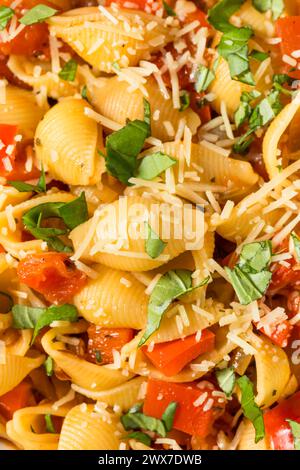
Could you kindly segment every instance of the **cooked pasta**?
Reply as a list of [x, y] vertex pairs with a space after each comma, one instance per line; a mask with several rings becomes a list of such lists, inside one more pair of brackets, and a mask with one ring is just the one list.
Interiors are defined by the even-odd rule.
[[136, 2], [121, 0], [3, 0], [0, 9], [0, 449], [94, 451], [136, 450], [141, 452], [224, 450], [299, 450], [300, 401], [300, 182], [299, 1], [218, 0], [140, 0]]

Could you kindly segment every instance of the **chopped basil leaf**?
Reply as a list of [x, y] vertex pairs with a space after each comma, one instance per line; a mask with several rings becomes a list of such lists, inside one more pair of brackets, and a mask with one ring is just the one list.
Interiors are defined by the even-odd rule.
[[13, 328], [20, 329], [29, 329], [34, 328], [32, 343], [33, 343], [37, 335], [42, 328], [49, 325], [54, 321], [60, 321], [60, 320], [73, 322], [77, 321], [78, 317], [77, 308], [70, 304], [66, 304], [58, 306], [53, 305], [49, 307], [42, 308], [30, 307], [22, 305], [14, 305], [12, 309], [13, 323]]
[[72, 82], [74, 81], [76, 76], [78, 64], [77, 63], [74, 59], [70, 59], [68, 62], [67, 61], [61, 70], [60, 70], [58, 74], [61, 79]]
[[298, 236], [297, 236], [295, 232], [292, 232], [291, 235], [293, 243], [296, 256], [298, 262], [300, 262], [300, 240]]
[[151, 180], [158, 176], [167, 169], [176, 164], [177, 160], [159, 151], [143, 158], [137, 171], [136, 177], [147, 180]]
[[254, 50], [250, 53], [250, 57], [260, 62], [262, 62], [266, 60], [269, 56], [268, 53], [262, 52], [263, 51]]
[[213, 25], [215, 29], [224, 32], [231, 31], [232, 26], [229, 22], [231, 17], [245, 2], [245, 0], [223, 0], [218, 2], [214, 7], [210, 9], [208, 15], [208, 19], [209, 23]]
[[128, 439], [134, 439], [142, 443], [147, 446], [150, 446], [151, 444], [151, 437], [148, 435], [144, 433], [139, 431], [135, 431], [128, 434], [123, 438]]
[[[68, 232], [84, 222], [88, 219], [88, 212], [84, 191], [78, 198], [68, 203], [61, 202], [45, 203], [34, 207], [27, 212], [22, 216], [22, 220], [25, 227], [35, 238], [44, 240], [51, 247], [57, 251], [61, 251], [68, 252], [72, 251], [70, 247], [66, 246], [58, 237], [58, 236], [67, 234]], [[44, 219], [53, 218], [53, 217], [62, 219], [66, 226], [66, 229], [48, 228], [41, 227], [41, 223]]]
[[4, 29], [7, 25], [9, 21], [13, 16], [14, 14], [14, 10], [8, 7], [4, 6], [0, 6], [0, 31]]
[[254, 139], [254, 138], [253, 134], [254, 130], [250, 129], [245, 134], [238, 138], [233, 147], [233, 151], [236, 153], [244, 155], [248, 150], [249, 146], [250, 146]]
[[147, 237], [145, 241], [145, 250], [148, 255], [153, 259], [157, 258], [163, 251], [167, 244], [167, 243], [163, 242], [156, 233], [152, 229], [148, 222], [145, 222], [145, 226], [146, 232]]
[[146, 330], [138, 346], [142, 346], [147, 340], [159, 327], [164, 313], [171, 303], [172, 301], [196, 288], [204, 285], [208, 283], [209, 277], [205, 278], [198, 286], [194, 287], [192, 285], [192, 271], [180, 269], [178, 270], [172, 270], [164, 274], [157, 282], [150, 296], [148, 307], [148, 314]]
[[0, 312], [3, 313], [8, 313], [10, 312], [12, 308], [14, 303], [12, 298], [8, 293], [1, 291], [0, 292]]
[[87, 101], [89, 101], [87, 95], [87, 85], [84, 85], [81, 90], [81, 94], [82, 98], [86, 100]]
[[164, 412], [162, 416], [162, 420], [165, 426], [166, 430], [167, 431], [171, 431], [173, 427], [173, 424], [177, 407], [177, 402], [171, 402], [167, 407]]
[[182, 90], [180, 96], [180, 107], [179, 111], [182, 112], [187, 109], [190, 105], [190, 97], [189, 93], [185, 90]]
[[46, 414], [45, 416], [46, 430], [48, 433], [52, 433], [55, 434], [56, 432], [56, 431], [53, 424], [52, 419], [52, 418], [51, 414]]
[[226, 394], [227, 398], [231, 396], [235, 385], [236, 379], [236, 378], [233, 366], [228, 368], [216, 370], [216, 376], [219, 386], [223, 391]]
[[281, 85], [286, 84], [291, 85], [293, 82], [293, 78], [292, 78], [285, 74], [274, 74], [272, 79], [273, 83], [273, 84], [277, 83]]
[[95, 353], [95, 358], [97, 363], [102, 363], [102, 361], [103, 361], [101, 352], [98, 350], [96, 350]]
[[138, 120], [129, 121], [123, 128], [109, 135], [106, 140], [106, 167], [108, 172], [124, 184], [129, 185], [128, 180], [136, 174], [137, 161], [137, 157], [144, 145], [145, 139], [150, 136], [151, 132], [150, 121], [150, 107], [148, 102], [144, 99], [144, 121]]
[[300, 450], [300, 423], [297, 422], [293, 420], [287, 419], [286, 421], [288, 422], [291, 428], [292, 433], [294, 441], [294, 449], [296, 450]]
[[265, 430], [263, 416], [261, 409], [256, 405], [253, 389], [253, 385], [249, 378], [244, 375], [236, 381], [241, 391], [241, 405], [244, 416], [250, 420], [253, 424], [255, 429], [255, 443], [256, 443], [265, 437]]
[[22, 181], [9, 181], [8, 184], [16, 189], [20, 192], [34, 192], [39, 193], [46, 192], [46, 184], [44, 168], [42, 166], [41, 175], [36, 186]]
[[123, 426], [126, 430], [135, 429], [144, 429], [150, 431], [155, 432], [161, 436], [165, 437], [167, 433], [172, 429], [174, 418], [177, 406], [177, 402], [171, 402], [167, 407], [164, 412], [161, 419], [154, 418], [146, 415], [141, 412], [141, 405], [139, 404], [133, 407], [125, 414], [121, 418], [121, 422]]
[[240, 99], [240, 103], [239, 107], [235, 113], [234, 117], [237, 128], [247, 120], [248, 120], [252, 112], [252, 109], [249, 103], [256, 99], [261, 95], [261, 93], [255, 90], [254, 90], [250, 92], [242, 92], [241, 98]]
[[41, 22], [51, 17], [57, 13], [57, 10], [54, 9], [48, 6], [41, 4], [39, 4], [34, 7], [26, 12], [22, 18], [20, 18], [19, 22], [25, 25], [30, 25]]
[[195, 83], [194, 87], [197, 92], [198, 93], [202, 91], [205, 91], [211, 83], [215, 78], [215, 74], [214, 70], [209, 69], [203, 65], [199, 65], [196, 72], [195, 77]]
[[163, 0], [163, 5], [164, 9], [166, 12], [168, 16], [174, 16], [172, 17], [176, 16], [176, 14], [172, 7], [166, 2], [168, 1]]
[[51, 356], [48, 356], [46, 360], [44, 362], [44, 366], [46, 373], [46, 375], [50, 377], [52, 376], [54, 371], [53, 366], [53, 358], [52, 360]]
[[246, 305], [250, 303], [254, 300], [260, 299], [266, 291], [271, 280], [272, 274], [268, 268], [271, 261], [272, 252], [271, 241], [262, 241], [260, 242], [255, 242], [244, 245], [238, 262], [233, 269], [225, 267], [226, 272], [233, 287], [238, 297], [241, 304]]
[[275, 20], [280, 16], [283, 11], [284, 7], [284, 1], [282, 0], [252, 0], [253, 5], [257, 10], [261, 12], [265, 12], [269, 10], [271, 10], [273, 15], [273, 19]]

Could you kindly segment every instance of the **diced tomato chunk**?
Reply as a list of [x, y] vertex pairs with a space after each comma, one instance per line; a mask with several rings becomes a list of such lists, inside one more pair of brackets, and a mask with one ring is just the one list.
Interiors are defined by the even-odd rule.
[[148, 350], [148, 346], [144, 346], [142, 349], [144, 353], [156, 367], [160, 370], [167, 376], [173, 376], [180, 372], [187, 364], [200, 355], [213, 349], [215, 344], [215, 336], [210, 330], [203, 330], [201, 336], [200, 340], [197, 340], [197, 334], [190, 335], [182, 339], [161, 343], [157, 343], [151, 351]]
[[288, 320], [285, 320], [271, 328], [271, 333], [269, 334], [263, 327], [258, 330], [262, 332], [262, 333], [269, 337], [274, 343], [283, 348], [287, 346], [288, 345], [288, 341], [291, 335], [293, 328], [293, 327], [289, 322]]
[[[299, 50], [300, 46], [300, 16], [290, 16], [286, 17], [280, 18], [276, 21], [276, 36], [281, 37], [280, 47], [282, 55], [286, 55], [291, 56], [291, 53], [296, 50]], [[292, 67], [284, 63], [283, 67], [283, 71], [287, 73], [292, 77], [296, 79], [300, 79], [300, 70], [292, 70]]]
[[[173, 383], [153, 379], [149, 379], [147, 387], [147, 391], [146, 398], [144, 403], [143, 412], [147, 415], [160, 418], [167, 407], [172, 402], [178, 402], [173, 425], [174, 429], [193, 435], [204, 437], [211, 433], [214, 421], [224, 413], [225, 404], [225, 400], [218, 397], [213, 396], [213, 392], [217, 390], [214, 385], [206, 381], [202, 383], [200, 388], [194, 383]], [[200, 397], [200, 404], [196, 402]]]
[[184, 23], [190, 23], [194, 21], [199, 21], [200, 25], [198, 26], [203, 27], [211, 28], [211, 26], [208, 22], [207, 19], [207, 15], [202, 11], [198, 8], [196, 8], [196, 10], [192, 12], [189, 13], [185, 16]]
[[16, 147], [15, 137], [17, 133], [17, 126], [15, 125], [4, 124], [0, 124], [0, 173], [2, 174], [9, 171], [9, 167], [12, 167], [12, 163], [15, 159]]
[[276, 450], [290, 450], [294, 449], [294, 442], [290, 426], [287, 420], [292, 420], [300, 423], [300, 392], [298, 392], [293, 395], [270, 410], [266, 411], [264, 415], [264, 420], [266, 433], [270, 441], [272, 447]]
[[97, 325], [91, 324], [87, 331], [89, 339], [88, 342], [88, 355], [87, 359], [91, 362], [103, 365], [113, 363], [113, 350], [120, 352], [120, 351], [124, 345], [131, 341], [134, 335], [134, 330], [129, 328], [103, 328]]
[[14, 412], [20, 409], [30, 405], [34, 405], [34, 399], [31, 386], [29, 383], [23, 381], [19, 384], [16, 387], [0, 397], [0, 413], [4, 418], [8, 420], [12, 419]]
[[66, 254], [53, 252], [29, 255], [18, 263], [17, 273], [21, 282], [41, 293], [49, 302], [61, 304], [70, 301], [76, 293], [80, 291], [86, 283], [87, 279], [86, 275], [75, 267], [71, 262]]

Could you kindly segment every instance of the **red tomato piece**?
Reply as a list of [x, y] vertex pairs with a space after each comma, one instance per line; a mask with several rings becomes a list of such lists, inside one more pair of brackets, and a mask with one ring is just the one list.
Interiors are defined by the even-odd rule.
[[[288, 16], [290, 17], [279, 18], [276, 23], [276, 36], [281, 38], [280, 46], [282, 55], [286, 54], [290, 56], [294, 50], [299, 50], [300, 46], [300, 16]], [[290, 76], [296, 79], [300, 79], [300, 70], [295, 70], [291, 71], [291, 66], [285, 64], [283, 68]]]
[[0, 397], [0, 413], [4, 418], [8, 420], [12, 419], [14, 412], [20, 409], [30, 405], [34, 404], [34, 398], [32, 393], [32, 389], [30, 384], [26, 382], [22, 382], [16, 386], [16, 387]]
[[271, 446], [276, 450], [290, 450], [294, 449], [294, 442], [290, 426], [286, 420], [292, 420], [300, 423], [300, 392], [298, 392], [293, 395], [270, 410], [266, 411], [264, 415], [264, 420], [266, 433], [270, 440]]
[[144, 346], [142, 349], [144, 354], [148, 357], [153, 364], [167, 376], [173, 376], [180, 372], [187, 364], [200, 355], [213, 349], [215, 344], [215, 336], [210, 330], [203, 330], [199, 342], [196, 338], [196, 334], [191, 335], [184, 338], [172, 341], [156, 344], [152, 350], [153, 351], [148, 351], [148, 346]]
[[293, 329], [293, 325], [290, 324], [288, 320], [284, 320], [279, 324], [276, 325], [272, 330], [270, 334], [267, 333], [264, 328], [260, 328], [259, 331], [260, 331], [272, 340], [274, 343], [283, 348], [287, 346], [288, 345], [288, 341], [291, 335]]
[[[174, 419], [173, 428], [191, 435], [196, 435], [201, 437], [205, 437], [211, 433], [214, 421], [221, 416], [225, 408], [225, 400], [219, 401], [220, 397], [213, 396], [213, 392], [217, 390], [213, 384], [205, 383], [199, 389], [195, 383], [174, 383], [151, 379], [148, 380], [146, 399], [144, 403], [143, 412], [147, 415], [160, 418], [167, 407], [172, 402], [177, 402], [177, 407]], [[203, 403], [196, 406], [195, 402], [200, 397], [204, 397]]]
[[97, 325], [91, 324], [87, 331], [89, 339], [88, 340], [88, 355], [87, 359], [91, 362], [103, 365], [113, 363], [113, 350], [120, 351], [122, 347], [133, 339], [134, 334], [134, 330], [129, 328], [103, 328]]
[[19, 262], [17, 271], [20, 281], [44, 295], [49, 302], [59, 304], [65, 303], [71, 300], [75, 294], [81, 290], [86, 283], [87, 279], [86, 275], [75, 267], [70, 261], [66, 254], [53, 252], [29, 255]]
[[3, 159], [9, 160], [10, 165], [12, 166], [12, 161], [15, 159], [16, 147], [15, 137], [17, 133], [17, 126], [13, 125], [4, 124], [0, 124], [0, 160], [1, 164], [0, 171], [2, 173], [6, 171], [5, 167], [5, 163], [3, 163]]

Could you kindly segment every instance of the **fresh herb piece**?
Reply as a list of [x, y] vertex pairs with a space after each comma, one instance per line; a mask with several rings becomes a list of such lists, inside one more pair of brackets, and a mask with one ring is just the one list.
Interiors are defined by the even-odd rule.
[[163, 5], [164, 9], [166, 12], [168, 16], [176, 17], [176, 13], [170, 5], [164, 0], [163, 1]]
[[155, 178], [165, 171], [165, 170], [169, 168], [177, 163], [176, 159], [172, 158], [166, 154], [159, 151], [147, 156], [142, 159], [137, 172], [136, 177], [146, 180], [151, 180]]
[[248, 150], [251, 144], [254, 140], [254, 135], [253, 137], [254, 130], [250, 129], [243, 135], [239, 137], [233, 146], [233, 150], [234, 152], [242, 155], [246, 153], [247, 153]]
[[269, 56], [269, 54], [265, 52], [256, 50], [252, 50], [249, 56], [250, 57], [253, 59], [258, 60], [256, 61], [262, 62], [266, 60]]
[[239, 107], [235, 113], [234, 117], [235, 121], [235, 124], [237, 128], [241, 126], [246, 120], [248, 120], [252, 112], [252, 109], [249, 103], [256, 99], [261, 95], [261, 93], [255, 90], [254, 90], [250, 92], [242, 92], [242, 94], [240, 99], [240, 103]]
[[139, 403], [137, 407], [133, 407], [125, 414], [121, 417], [121, 421], [123, 426], [126, 430], [137, 429], [144, 429], [150, 431], [155, 432], [161, 436], [165, 437], [167, 433], [172, 429], [174, 419], [177, 406], [177, 402], [171, 402], [167, 407], [164, 412], [161, 419], [154, 418], [146, 415], [141, 412], [141, 406]]
[[0, 6], [0, 31], [2, 31], [7, 25], [10, 20], [13, 16], [14, 14], [14, 10], [8, 7], [4, 6]]
[[47, 376], [50, 377], [52, 376], [54, 371], [54, 367], [53, 360], [51, 356], [48, 356], [46, 360], [44, 361], [44, 365], [45, 371]]
[[52, 418], [51, 414], [45, 414], [45, 418], [46, 430], [48, 433], [52, 433], [55, 434], [56, 432], [54, 425], [52, 421]]
[[128, 180], [135, 175], [137, 166], [137, 157], [144, 145], [145, 139], [150, 136], [151, 132], [150, 119], [150, 107], [148, 102], [144, 99], [144, 121], [138, 120], [129, 121], [123, 128], [109, 135], [106, 140], [106, 167], [108, 172], [124, 184], [129, 185]]
[[294, 441], [294, 449], [296, 450], [300, 450], [300, 423], [297, 422], [293, 420], [287, 419], [286, 421], [288, 422], [291, 428], [292, 433]]
[[81, 90], [81, 94], [82, 98], [86, 100], [87, 101], [89, 101], [87, 95], [87, 85], [84, 85]]
[[[51, 247], [57, 251], [69, 252], [73, 250], [67, 246], [57, 237], [67, 234], [68, 232], [84, 222], [88, 219], [88, 212], [84, 191], [78, 198], [68, 203], [61, 202], [45, 203], [34, 207], [27, 212], [22, 216], [22, 220], [25, 227], [35, 238], [44, 240]], [[49, 218], [61, 218], [66, 225], [66, 229], [48, 228], [40, 227], [43, 220]]]
[[58, 75], [62, 80], [73, 82], [75, 79], [77, 71], [78, 64], [77, 63], [74, 59], [70, 59], [69, 61], [64, 64], [63, 68], [59, 71]]
[[231, 31], [233, 25], [230, 24], [229, 21], [231, 17], [235, 12], [239, 10], [241, 6], [245, 3], [245, 0], [223, 0], [218, 2], [214, 7], [210, 9], [208, 15], [208, 19], [209, 23], [213, 25], [215, 29], [220, 30], [218, 31], [224, 32]]
[[273, 84], [277, 83], [281, 85], [286, 84], [290, 85], [292, 84], [294, 79], [286, 74], [274, 74], [272, 79], [273, 83]]
[[261, 12], [265, 12], [269, 10], [271, 10], [274, 21], [275, 20], [282, 14], [284, 7], [284, 1], [282, 0], [252, 0], [253, 5], [257, 10]]
[[13, 323], [13, 328], [20, 329], [34, 329], [31, 343], [33, 343], [37, 335], [42, 328], [49, 325], [54, 321], [66, 321], [75, 322], [78, 318], [77, 308], [73, 305], [69, 304], [66, 304], [58, 306], [53, 305], [49, 307], [43, 308], [30, 307], [22, 305], [14, 305], [12, 309]]
[[101, 352], [98, 350], [96, 350], [95, 353], [95, 358], [97, 363], [102, 363], [102, 361], [103, 361]]
[[236, 381], [241, 391], [241, 405], [244, 416], [250, 420], [253, 424], [255, 429], [255, 444], [265, 437], [265, 430], [263, 416], [262, 412], [255, 402], [253, 387], [252, 383], [248, 377], [244, 375]]
[[262, 297], [266, 291], [270, 282], [272, 275], [271, 271], [268, 269], [271, 261], [272, 251], [271, 241], [262, 241], [260, 242], [255, 242], [244, 245], [241, 252], [239, 260], [233, 269], [225, 267], [226, 272], [233, 287], [238, 297], [241, 304], [246, 305]]
[[294, 247], [295, 252], [297, 259], [298, 262], [300, 262], [300, 240], [298, 236], [297, 236], [295, 232], [291, 232], [291, 235]]
[[172, 301], [185, 294], [195, 289], [208, 283], [209, 277], [205, 278], [198, 286], [194, 287], [192, 285], [192, 271], [180, 269], [178, 270], [172, 270], [162, 275], [156, 284], [150, 296], [148, 307], [148, 314], [146, 330], [138, 346], [142, 346], [153, 333], [158, 329], [164, 313], [171, 303]]
[[31, 9], [26, 12], [23, 17], [19, 19], [19, 22], [25, 25], [30, 25], [41, 22], [51, 17], [57, 13], [57, 10], [54, 9], [48, 6], [41, 4], [35, 6]]
[[227, 368], [216, 370], [216, 376], [219, 386], [223, 391], [226, 394], [227, 398], [231, 396], [235, 385], [236, 379], [235, 370], [234, 372], [234, 367], [231, 367]]
[[145, 225], [146, 233], [147, 237], [145, 241], [145, 250], [148, 255], [153, 259], [157, 258], [163, 251], [167, 244], [167, 243], [162, 241], [157, 234], [151, 227], [149, 223], [145, 221]]
[[145, 433], [144, 433], [140, 431], [136, 431], [128, 434], [123, 438], [126, 439], [134, 439], [142, 443], [147, 446], [150, 446], [151, 444], [151, 437]]
[[1, 291], [0, 292], [0, 312], [3, 313], [8, 313], [10, 312], [12, 308], [14, 303], [12, 298], [8, 293]]
[[183, 90], [182, 91], [180, 95], [180, 107], [179, 111], [182, 112], [189, 108], [190, 104], [190, 96], [188, 92], [189, 91]]
[[177, 402], [172, 402], [170, 403], [169, 403], [162, 416], [162, 420], [165, 426], [165, 427], [168, 432], [172, 430], [176, 411], [177, 407]]
[[46, 189], [46, 184], [44, 168], [42, 167], [41, 171], [41, 175], [36, 186], [22, 181], [8, 181], [8, 184], [15, 188], [16, 189], [20, 192], [34, 192], [39, 193], [46, 192], [47, 188]]
[[215, 78], [215, 72], [212, 68], [212, 70], [203, 65], [199, 65], [196, 72], [195, 77], [195, 84], [194, 86], [197, 93], [202, 92], [200, 91], [205, 91]]

